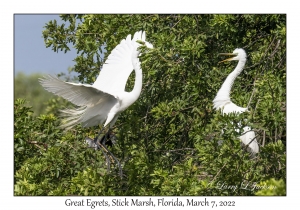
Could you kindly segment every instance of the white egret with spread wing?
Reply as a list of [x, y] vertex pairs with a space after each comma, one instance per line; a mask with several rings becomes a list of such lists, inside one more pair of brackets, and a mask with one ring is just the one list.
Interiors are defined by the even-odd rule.
[[[221, 55], [231, 55], [235, 56], [222, 61], [220, 62], [238, 60], [238, 63], [236, 67], [228, 76], [222, 85], [213, 101], [215, 110], [216, 109], [221, 109], [223, 114], [234, 113], [232, 112], [240, 113], [244, 112], [248, 109], [246, 108], [240, 107], [233, 103], [230, 98], [230, 92], [235, 79], [242, 71], [245, 65], [247, 58], [246, 52], [242, 49], [240, 48], [233, 50], [233, 53], [221, 53]], [[243, 144], [247, 146], [252, 154], [255, 154], [259, 152], [259, 146], [256, 139], [255, 134], [255, 132], [248, 126], [247, 126], [242, 129], [244, 130], [243, 134], [239, 137]]]
[[[146, 37], [145, 32], [139, 31], [134, 34], [133, 38], [129, 35], [118, 44], [111, 52], [102, 68], [98, 77], [93, 85], [67, 82], [62, 81], [55, 77], [48, 75], [41, 79], [40, 80], [41, 85], [48, 91], [60, 96], [78, 106], [80, 108], [61, 110], [67, 117], [64, 124], [61, 127], [69, 129], [78, 124], [80, 124], [84, 127], [89, 127], [98, 125], [104, 123], [103, 128], [97, 137], [93, 140], [88, 138], [86, 139], [89, 145], [100, 148], [100, 146], [114, 158], [120, 167], [119, 163], [109, 151], [105, 145], [107, 134], [105, 134], [105, 138], [100, 141], [98, 138], [104, 128], [109, 124], [109, 131], [115, 123], [119, 115], [137, 100], [141, 92], [142, 86], [142, 70], [140, 65], [139, 56], [140, 53], [138, 49], [141, 45], [136, 41], [138, 40], [142, 41], [148, 48], [153, 48], [152, 44], [146, 42]], [[125, 88], [128, 78], [133, 70], [135, 71], [135, 83], [131, 92], [126, 92]]]

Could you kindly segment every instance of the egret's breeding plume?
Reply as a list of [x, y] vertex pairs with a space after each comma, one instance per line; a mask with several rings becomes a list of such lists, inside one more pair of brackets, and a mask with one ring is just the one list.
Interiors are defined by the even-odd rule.
[[[231, 101], [230, 97], [230, 93], [233, 83], [236, 78], [242, 71], [245, 65], [247, 59], [245, 58], [247, 57], [246, 52], [242, 49], [236, 49], [231, 53], [221, 53], [221, 55], [228, 55], [235, 56], [222, 61], [220, 62], [237, 60], [239, 61], [235, 69], [230, 73], [221, 87], [213, 101], [215, 110], [216, 109], [221, 109], [223, 114], [225, 113], [226, 114], [235, 112], [237, 113], [241, 113], [247, 110], [247, 108], [243, 108], [238, 106]], [[250, 127], [247, 126], [243, 128], [244, 132], [240, 137], [239, 137], [243, 144], [247, 146], [250, 150], [251, 153], [255, 154], [259, 152], [259, 148], [255, 135], [254, 131], [252, 131]]]
[[[121, 112], [125, 110], [137, 100], [141, 92], [142, 86], [142, 70], [140, 65], [139, 56], [140, 53], [138, 49], [141, 45], [136, 41], [138, 40], [142, 41], [149, 48], [153, 48], [152, 44], [146, 42], [145, 32], [140, 31], [135, 33], [132, 39], [130, 35], [114, 48], [102, 68], [98, 77], [93, 85], [85, 84], [79, 84], [61, 81], [60, 79], [49, 75], [41, 79], [40, 80], [41, 85], [48, 91], [60, 96], [78, 106], [76, 109], [61, 110], [66, 115], [65, 124], [61, 125], [64, 129], [69, 129], [78, 124], [80, 124], [84, 127], [89, 127], [98, 125], [104, 123], [103, 128], [109, 125], [108, 131], [103, 138], [99, 139], [99, 137], [102, 132], [101, 130], [99, 134], [94, 140], [87, 138], [89, 145], [98, 148], [102, 148], [106, 157], [105, 151], [106, 152], [113, 157], [120, 167], [119, 163], [113, 155], [109, 151], [105, 145], [106, 140], [107, 142], [108, 133], [116, 121]], [[125, 88], [128, 78], [133, 70], [135, 71], [135, 82], [133, 90], [130, 92], [126, 92]], [[110, 161], [108, 157], [106, 161]]]

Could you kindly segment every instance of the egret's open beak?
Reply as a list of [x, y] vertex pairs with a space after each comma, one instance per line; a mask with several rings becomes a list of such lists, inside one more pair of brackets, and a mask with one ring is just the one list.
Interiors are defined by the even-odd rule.
[[[223, 55], [232, 56], [237, 56], [237, 53], [219, 53], [219, 55]], [[232, 57], [227, 59], [226, 59], [219, 62], [219, 63], [223, 62], [230, 61], [234, 58]]]

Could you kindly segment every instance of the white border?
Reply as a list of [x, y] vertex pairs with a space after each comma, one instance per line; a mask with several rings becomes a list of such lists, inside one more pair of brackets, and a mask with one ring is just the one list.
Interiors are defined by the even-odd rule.
[[[296, 1], [284, 1], [272, 0], [264, 1], [260, 0], [242, 1], [231, 0], [231, 1], [218, 0], [210, 1], [193, 1], [189, 0], [179, 1], [163, 1], [159, 0], [143, 1], [131, 1], [125, 0], [111, 1], [59, 1], [55, 0], [47, 1], [26, 1], [17, 0], [13, 1], [5, 1], [1, 3], [0, 23], [1, 29], [0, 37], [1, 55], [1, 77], [0, 88], [3, 98], [0, 111], [1, 120], [1, 129], [2, 133], [0, 152], [1, 156], [0, 161], [1, 170], [0, 197], [0, 206], [4, 209], [15, 209], [19, 207], [31, 209], [52, 209], [56, 207], [59, 209], [69, 209], [70, 207], [65, 206], [65, 200], [69, 197], [13, 197], [13, 150], [12, 146], [13, 134], [13, 14], [18, 13], [131, 13], [265, 13], [287, 13], [287, 61], [288, 65], [287, 78], [287, 115], [288, 125], [287, 158], [288, 162], [287, 193], [287, 197], [207, 197], [205, 198], [218, 201], [223, 200], [232, 200], [236, 201], [237, 209], [280, 209], [292, 206], [299, 206], [296, 195], [299, 194], [299, 183], [296, 178], [297, 172], [299, 173], [298, 153], [299, 147], [299, 140], [296, 132], [299, 127], [297, 120], [299, 115], [298, 107], [299, 77], [300, 70], [298, 66], [299, 57], [298, 53], [300, 32], [299, 29], [300, 15]], [[72, 197], [72, 199], [82, 199], [79, 197]], [[90, 197], [93, 199], [96, 199], [100, 197]], [[108, 199], [113, 199], [113, 197], [105, 197]], [[134, 207], [123, 207], [129, 209]], [[180, 197], [181, 200], [186, 197]]]

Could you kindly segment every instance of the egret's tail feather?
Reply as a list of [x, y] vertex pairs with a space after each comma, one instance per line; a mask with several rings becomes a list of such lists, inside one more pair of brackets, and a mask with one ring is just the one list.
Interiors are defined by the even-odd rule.
[[76, 125], [80, 123], [83, 115], [87, 108], [86, 106], [83, 106], [76, 109], [68, 109], [60, 110], [61, 112], [61, 116], [66, 118], [63, 119], [63, 124], [59, 126], [60, 128], [68, 130], [72, 128]]

